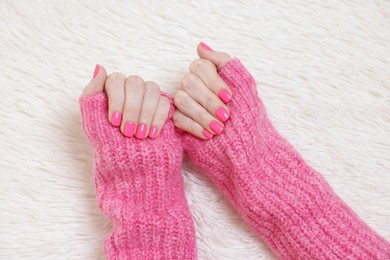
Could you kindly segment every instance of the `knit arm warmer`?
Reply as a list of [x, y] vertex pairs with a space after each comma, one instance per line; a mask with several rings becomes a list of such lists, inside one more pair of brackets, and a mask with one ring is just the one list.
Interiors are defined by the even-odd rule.
[[390, 244], [372, 230], [335, 194], [324, 178], [307, 164], [290, 144], [275, 130], [267, 116], [265, 108], [257, 93], [255, 80], [237, 59], [233, 59], [219, 71], [219, 75], [233, 90], [233, 100], [228, 104], [231, 116], [225, 124], [225, 131], [220, 135], [205, 141], [186, 133], [182, 134], [184, 147], [189, 160], [212, 180], [237, 210], [244, 220], [266, 243], [281, 259], [390, 259]]
[[80, 100], [81, 112], [84, 131], [94, 149], [94, 166], [95, 190], [99, 208], [114, 224], [113, 230], [106, 240], [105, 245], [105, 252], [108, 259], [196, 259], [196, 249], [193, 223], [185, 197], [181, 172], [182, 146], [180, 140], [175, 132], [171, 118], [174, 106], [158, 138], [141, 140], [124, 137], [120, 132], [119, 128], [111, 126], [107, 116], [107, 96], [103, 93], [91, 96], [82, 96]]

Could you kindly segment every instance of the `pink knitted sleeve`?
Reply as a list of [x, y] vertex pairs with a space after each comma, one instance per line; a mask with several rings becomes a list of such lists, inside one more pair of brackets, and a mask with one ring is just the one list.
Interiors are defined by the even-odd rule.
[[290, 144], [275, 130], [267, 116], [265, 108], [257, 93], [255, 80], [237, 59], [233, 59], [219, 71], [221, 78], [232, 88], [233, 94], [232, 102], [228, 103], [231, 113], [230, 119], [226, 122], [224, 133], [207, 141], [199, 139], [187, 133], [182, 134], [182, 139], [187, 156], [194, 165], [211, 179], [238, 211], [247, 224], [257, 233], [280, 258], [285, 259], [390, 259], [390, 244], [370, 228], [335, 194], [324, 178], [307, 164]]
[[194, 226], [184, 193], [183, 183], [181, 173], [182, 145], [175, 131], [170, 115], [158, 138], [141, 140], [124, 137], [120, 132], [119, 128], [112, 127], [107, 118], [107, 98], [105, 93], [89, 96], [82, 96], [80, 100], [81, 112], [84, 131], [94, 149], [94, 166], [95, 188], [98, 205], [103, 212], [114, 224], [113, 230], [106, 240], [105, 245], [105, 252], [108, 259], [196, 259], [196, 251]]

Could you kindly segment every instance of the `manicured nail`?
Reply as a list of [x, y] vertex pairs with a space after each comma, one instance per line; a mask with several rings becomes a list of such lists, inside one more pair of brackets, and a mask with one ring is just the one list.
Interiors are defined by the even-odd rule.
[[158, 130], [159, 129], [155, 126], [152, 126], [149, 132], [149, 137], [153, 139], [157, 136]]
[[213, 136], [210, 132], [205, 129], [204, 129], [202, 133], [203, 133], [203, 134], [207, 139], [211, 139]]
[[203, 42], [200, 43], [200, 44], [204, 49], [208, 51], [212, 51], [212, 50], [208, 45]]
[[146, 137], [147, 125], [143, 123], [141, 124], [139, 124], [136, 131], [136, 137], [140, 139], [144, 139]]
[[122, 114], [119, 112], [115, 112], [112, 115], [112, 117], [111, 121], [112, 125], [117, 127], [120, 126], [122, 118]]
[[224, 103], [228, 103], [231, 99], [231, 97], [229, 93], [226, 89], [222, 89], [219, 93], [218, 96]]
[[228, 120], [229, 116], [228, 112], [222, 107], [219, 107], [216, 111], [216, 115], [218, 119], [222, 122], [224, 122]]
[[217, 121], [213, 120], [214, 121], [211, 121], [210, 125], [209, 125], [212, 130], [218, 135], [222, 133], [223, 129], [223, 125], [222, 127]]
[[132, 137], [134, 135], [135, 129], [135, 124], [131, 122], [126, 122], [125, 126], [124, 127], [124, 135], [128, 137]]
[[96, 77], [99, 71], [100, 67], [98, 64], [96, 64], [93, 76], [94, 79]]

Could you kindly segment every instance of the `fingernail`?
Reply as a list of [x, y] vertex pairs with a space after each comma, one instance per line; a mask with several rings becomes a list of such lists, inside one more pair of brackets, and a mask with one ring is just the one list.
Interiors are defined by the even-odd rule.
[[100, 67], [98, 64], [96, 64], [93, 76], [94, 79], [96, 77], [99, 71]]
[[153, 139], [157, 136], [158, 130], [159, 129], [155, 126], [152, 126], [149, 133], [149, 137]]
[[216, 115], [217, 117], [220, 121], [224, 122], [228, 120], [229, 116], [228, 112], [222, 107], [220, 107], [216, 110]]
[[136, 131], [136, 137], [140, 139], [144, 139], [146, 135], [147, 125], [143, 123], [141, 124], [139, 124]]
[[213, 136], [210, 132], [205, 129], [204, 129], [202, 133], [203, 133], [203, 134], [207, 139], [211, 139]]
[[212, 51], [212, 50], [208, 45], [203, 42], [200, 42], [200, 44], [204, 49], [208, 51]]
[[224, 103], [228, 103], [231, 99], [231, 97], [229, 93], [226, 89], [222, 89], [219, 93], [218, 96]]
[[122, 114], [119, 112], [115, 112], [112, 115], [112, 117], [111, 121], [112, 125], [117, 127], [120, 126], [122, 118]]
[[135, 124], [131, 122], [126, 122], [125, 126], [124, 127], [124, 135], [128, 137], [132, 137], [134, 134], [135, 128]]
[[214, 121], [211, 121], [210, 125], [209, 125], [212, 130], [213, 131], [218, 135], [222, 133], [223, 129], [223, 125], [222, 127], [217, 121], [213, 120]]

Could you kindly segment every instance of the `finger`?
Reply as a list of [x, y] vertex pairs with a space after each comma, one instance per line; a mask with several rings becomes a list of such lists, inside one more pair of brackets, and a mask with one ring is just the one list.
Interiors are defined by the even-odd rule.
[[173, 122], [176, 127], [181, 129], [192, 134], [193, 135], [205, 140], [210, 139], [213, 137], [213, 133], [212, 135], [208, 130], [204, 129], [201, 125], [194, 121], [190, 118], [185, 115], [180, 111], [179, 110], [175, 110], [175, 111], [172, 118]]
[[160, 99], [160, 88], [156, 83], [148, 81], [144, 85], [144, 93], [138, 124], [135, 136], [140, 139], [144, 139], [148, 135], [151, 124], [156, 111], [156, 109]]
[[83, 95], [92, 95], [103, 92], [105, 82], [107, 75], [106, 71], [104, 67], [97, 64], [94, 71], [93, 76], [91, 80], [88, 85], [84, 88], [83, 93]]
[[168, 116], [170, 108], [170, 103], [167, 97], [161, 96], [160, 95], [158, 104], [154, 115], [149, 133], [149, 137], [153, 139], [157, 137], [160, 133], [160, 132], [164, 125]]
[[135, 133], [139, 118], [143, 99], [144, 95], [144, 83], [143, 79], [137, 76], [131, 76], [126, 78], [125, 83], [125, 95], [124, 114], [124, 118], [121, 126], [121, 130], [124, 135], [128, 137], [132, 137]]
[[216, 119], [206, 110], [199, 104], [186, 92], [180, 89], [175, 95], [174, 99], [174, 103], [179, 110], [184, 114], [199, 124], [204, 128], [208, 130], [208, 131], [217, 135], [221, 134], [224, 128], [222, 123]]
[[112, 125], [117, 127], [121, 125], [122, 119], [122, 114], [124, 103], [124, 90], [125, 76], [120, 73], [111, 73], [107, 78], [105, 84], [105, 90], [107, 94], [108, 98], [108, 107], [109, 105], [108, 114], [108, 118]]
[[212, 62], [217, 68], [219, 70], [231, 59], [230, 55], [226, 53], [213, 50], [203, 42], [202, 42], [198, 44], [197, 49], [198, 54], [200, 58], [206, 59]]
[[230, 88], [220, 77], [217, 72], [215, 65], [210, 61], [206, 59], [197, 59], [190, 64], [189, 71], [197, 75], [213, 93], [219, 97], [222, 101], [226, 103], [231, 100], [232, 92]]
[[201, 79], [197, 75], [193, 73], [188, 73], [184, 78], [182, 82], [182, 89], [188, 93], [193, 99], [201, 105], [211, 114], [222, 122], [228, 121], [229, 116], [229, 110], [227, 106], [212, 92], [205, 85]]

